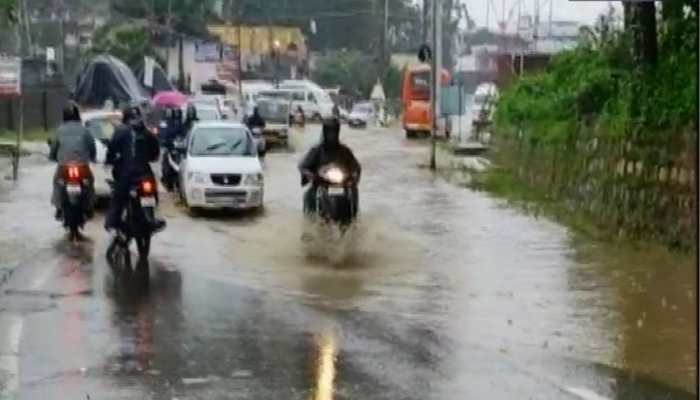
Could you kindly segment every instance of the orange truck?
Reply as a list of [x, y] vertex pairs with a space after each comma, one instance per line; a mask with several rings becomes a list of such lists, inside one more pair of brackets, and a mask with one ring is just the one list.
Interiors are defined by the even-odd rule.
[[[407, 138], [415, 137], [418, 133], [430, 134], [432, 123], [430, 95], [431, 75], [431, 67], [422, 63], [421, 65], [408, 66], [404, 68], [402, 82], [402, 122]], [[440, 84], [444, 85], [448, 85], [450, 80], [450, 76], [447, 70], [441, 70]]]

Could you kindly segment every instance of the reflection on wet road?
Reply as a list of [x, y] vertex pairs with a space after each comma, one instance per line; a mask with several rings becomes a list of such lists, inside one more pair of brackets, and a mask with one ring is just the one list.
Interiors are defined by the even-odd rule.
[[[427, 155], [425, 144], [404, 142], [399, 132], [346, 130], [343, 139], [353, 147], [363, 165], [360, 224], [347, 240], [329, 243], [318, 239], [310, 249], [302, 245], [301, 190], [295, 166], [300, 153], [271, 153], [266, 157], [266, 208], [261, 214], [207, 214], [191, 218], [171, 199], [161, 208], [170, 225], [153, 240], [150, 288], [116, 285], [104, 258], [106, 240], [99, 217], [87, 229], [94, 242], [75, 247], [66, 245], [48, 206], [49, 165], [27, 168], [18, 187], [0, 186], [0, 265], [20, 265], [0, 294], [0, 390], [15, 390], [19, 399], [87, 398], [216, 399], [463, 399], [468, 398], [599, 399], [691, 398], [696, 391], [696, 271], [689, 260], [649, 248], [634, 250], [581, 240], [556, 223], [524, 215], [485, 195], [458, 188], [417, 167]], [[315, 133], [299, 134], [296, 145], [300, 150], [314, 140]]]

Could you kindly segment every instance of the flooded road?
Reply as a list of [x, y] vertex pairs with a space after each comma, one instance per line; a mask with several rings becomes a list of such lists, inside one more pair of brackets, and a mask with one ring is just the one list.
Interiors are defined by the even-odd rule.
[[259, 214], [206, 213], [192, 218], [173, 199], [165, 198], [162, 210], [169, 227], [153, 240], [150, 290], [115, 288], [105, 259], [106, 239], [100, 216], [86, 229], [93, 242], [74, 247], [67, 244], [48, 204], [51, 165], [34, 165], [24, 171], [19, 185], [0, 184], [0, 267], [15, 268], [0, 290], [0, 394], [19, 399], [89, 398], [98, 399], [468, 399], [690, 399], [696, 392], [697, 289], [694, 262], [656, 249], [631, 249], [583, 240], [554, 222], [525, 215], [484, 194], [456, 187], [418, 167], [427, 160], [427, 142], [405, 142], [400, 132], [389, 130], [345, 130], [342, 135], [363, 165], [360, 199], [361, 219], [350, 241], [320, 249], [330, 258], [311, 257], [302, 245], [301, 190], [296, 166], [301, 150], [317, 139], [317, 131], [296, 134], [297, 152], [268, 154], [265, 169], [265, 210]]

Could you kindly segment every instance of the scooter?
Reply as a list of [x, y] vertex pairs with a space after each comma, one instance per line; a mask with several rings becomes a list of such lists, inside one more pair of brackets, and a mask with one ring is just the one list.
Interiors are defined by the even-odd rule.
[[70, 164], [65, 166], [61, 166], [59, 175], [58, 184], [62, 188], [61, 193], [60, 205], [62, 213], [63, 225], [68, 230], [70, 241], [82, 239], [80, 231], [84, 226], [85, 222], [89, 219], [90, 197], [90, 179], [92, 175], [89, 166], [85, 164]]
[[317, 216], [327, 223], [336, 224], [343, 230], [352, 224], [356, 219], [358, 212], [358, 207], [357, 200], [359, 196], [357, 186], [357, 177], [351, 175], [336, 164], [331, 163], [320, 168], [317, 175], [317, 187], [315, 195], [316, 207], [315, 206]]

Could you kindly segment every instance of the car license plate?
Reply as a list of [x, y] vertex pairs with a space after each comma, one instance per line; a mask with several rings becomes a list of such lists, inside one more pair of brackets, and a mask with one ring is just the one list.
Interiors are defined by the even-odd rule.
[[345, 193], [344, 188], [342, 187], [329, 187], [328, 190], [328, 194], [331, 195], [344, 195]]
[[140, 199], [140, 203], [142, 207], [155, 207], [156, 203], [155, 197], [143, 197]]
[[66, 188], [68, 194], [80, 194], [81, 192], [81, 187], [80, 185], [69, 184]]

